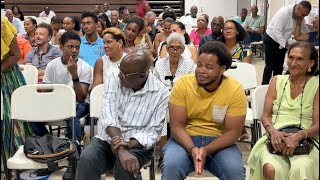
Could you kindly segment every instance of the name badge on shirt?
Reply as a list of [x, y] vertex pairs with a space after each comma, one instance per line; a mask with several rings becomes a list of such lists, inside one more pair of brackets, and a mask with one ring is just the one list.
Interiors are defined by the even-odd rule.
[[227, 110], [228, 107], [226, 106], [219, 106], [213, 105], [212, 115], [213, 119], [213, 122], [222, 123], [224, 122], [225, 117]]

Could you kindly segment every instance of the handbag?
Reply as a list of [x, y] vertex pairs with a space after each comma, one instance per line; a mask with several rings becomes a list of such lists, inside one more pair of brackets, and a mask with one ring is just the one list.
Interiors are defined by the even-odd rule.
[[[295, 149], [293, 155], [305, 155], [310, 153], [314, 145], [315, 145], [314, 141], [310, 138], [305, 138], [307, 139], [300, 140], [298, 145]], [[279, 129], [279, 131], [280, 131], [288, 133], [296, 133], [303, 129], [302, 128], [295, 126], [290, 126], [283, 128]], [[269, 137], [266, 142], [267, 147], [269, 152], [273, 154], [283, 155], [282, 154], [282, 153], [278, 151], [276, 151], [273, 147], [271, 143], [270, 136]]]
[[[315, 146], [314, 140], [313, 140], [310, 138], [306, 138], [302, 140], [300, 140], [298, 145], [295, 149], [293, 155], [305, 155], [310, 153], [313, 147], [314, 146]], [[304, 83], [302, 92], [301, 96], [301, 100], [300, 105], [301, 105], [300, 114], [300, 121], [298, 126], [296, 125], [294, 125], [288, 126], [280, 129], [278, 130], [283, 132], [290, 133], [296, 133], [302, 130], [301, 125], [302, 115], [302, 111], [304, 88], [306, 84], [307, 80], [307, 77]], [[275, 150], [272, 145], [270, 137], [270, 135], [266, 141], [267, 148], [270, 153], [275, 154], [282, 155], [282, 153]], [[278, 117], [278, 114], [281, 106], [283, 95], [285, 94], [285, 90], [288, 82], [290, 78], [290, 75], [284, 86], [282, 95], [281, 96], [280, 101], [276, 115], [274, 124], [275, 124]]]

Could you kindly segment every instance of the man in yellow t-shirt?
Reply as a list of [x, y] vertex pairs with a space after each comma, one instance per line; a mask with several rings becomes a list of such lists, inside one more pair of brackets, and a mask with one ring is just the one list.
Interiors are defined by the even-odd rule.
[[212, 41], [204, 44], [199, 51], [199, 57], [195, 74], [191, 74], [180, 77], [173, 88], [171, 94], [169, 106], [170, 118], [170, 125], [172, 136], [169, 140], [164, 148], [164, 160], [161, 166], [162, 176], [163, 180], [184, 180], [188, 174], [195, 170], [196, 176], [201, 176], [204, 168], [209, 171], [220, 179], [231, 180], [245, 180], [245, 170], [241, 155], [239, 148], [235, 144], [241, 133], [244, 126], [247, 104], [246, 96], [242, 87], [236, 80], [222, 75], [231, 65], [232, 61], [232, 57], [225, 45], [220, 42]]

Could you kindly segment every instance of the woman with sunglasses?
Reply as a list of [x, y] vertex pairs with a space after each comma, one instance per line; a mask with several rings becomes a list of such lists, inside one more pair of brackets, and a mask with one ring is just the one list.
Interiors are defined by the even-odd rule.
[[114, 27], [110, 27], [103, 31], [103, 36], [105, 55], [101, 57], [101, 58], [97, 60], [94, 67], [93, 82], [92, 88], [100, 84], [104, 84], [106, 76], [111, 73], [115, 73], [118, 74], [119, 70], [118, 66], [120, 63], [125, 54], [123, 51], [123, 47], [125, 46], [125, 36], [123, 32], [119, 29]]

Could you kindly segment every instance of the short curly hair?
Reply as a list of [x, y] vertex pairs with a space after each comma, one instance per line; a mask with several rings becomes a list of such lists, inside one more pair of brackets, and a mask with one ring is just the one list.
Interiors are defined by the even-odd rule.
[[231, 67], [232, 61], [232, 56], [230, 52], [228, 50], [226, 46], [226, 45], [221, 42], [217, 41], [209, 41], [204, 44], [204, 45], [200, 47], [199, 52], [199, 56], [203, 53], [212, 54], [218, 57], [218, 64], [221, 66], [226, 66], [226, 70], [227, 70]]
[[126, 45], [125, 35], [124, 32], [119, 29], [115, 27], [111, 27], [106, 29], [102, 32], [103, 36], [106, 34], [111, 34], [116, 41], [122, 40], [123, 44], [123, 46], [127, 46]]

